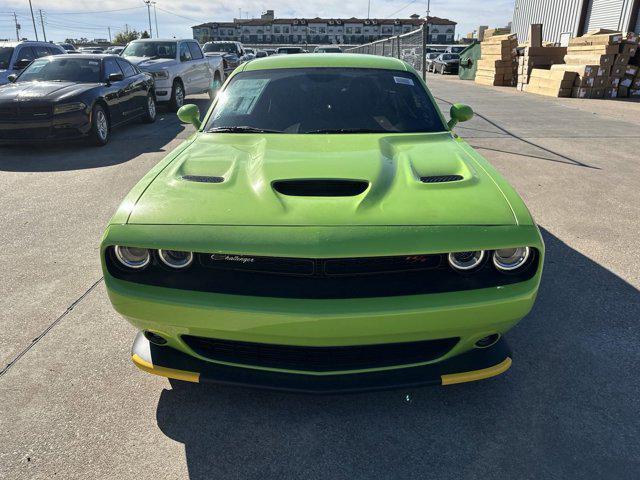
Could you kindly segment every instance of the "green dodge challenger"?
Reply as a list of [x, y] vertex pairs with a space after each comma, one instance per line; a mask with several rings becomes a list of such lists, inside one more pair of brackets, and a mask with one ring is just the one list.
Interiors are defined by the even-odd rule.
[[316, 393], [359, 391], [430, 384], [455, 384], [499, 375], [511, 366], [511, 352], [502, 336], [532, 309], [541, 279], [544, 247], [538, 228], [520, 197], [486, 160], [453, 132], [456, 123], [472, 118], [471, 108], [456, 103], [445, 121], [423, 81], [409, 65], [396, 59], [364, 55], [330, 54], [267, 57], [242, 64], [227, 80], [202, 121], [195, 105], [184, 105], [178, 117], [197, 126], [197, 132], [148, 172], [126, 197], [107, 227], [100, 250], [107, 292], [115, 309], [140, 331], [133, 344], [132, 360], [140, 369], [157, 375], [194, 382], [205, 381]]

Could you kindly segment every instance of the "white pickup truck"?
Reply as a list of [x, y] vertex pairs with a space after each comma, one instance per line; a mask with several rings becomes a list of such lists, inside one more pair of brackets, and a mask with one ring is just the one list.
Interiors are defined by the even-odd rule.
[[142, 39], [130, 42], [121, 54], [125, 58], [140, 69], [153, 75], [155, 82], [155, 93], [157, 102], [168, 102], [171, 110], [176, 111], [184, 104], [185, 97], [192, 94], [209, 93], [211, 99], [224, 80], [224, 72], [222, 56], [205, 57], [197, 41], [190, 39], [179, 40], [171, 39], [166, 40], [158, 39]]

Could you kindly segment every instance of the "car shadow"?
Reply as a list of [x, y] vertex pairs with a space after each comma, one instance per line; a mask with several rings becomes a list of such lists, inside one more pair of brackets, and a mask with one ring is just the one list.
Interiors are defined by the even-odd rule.
[[543, 231], [547, 252], [543, 280], [535, 308], [507, 337], [515, 355], [511, 371], [494, 379], [461, 385], [338, 396], [310, 396], [214, 385], [174, 382], [160, 394], [156, 415], [159, 428], [168, 437], [183, 444], [190, 479], [233, 478], [399, 478], [403, 479], [446, 478], [636, 478], [639, 461], [636, 448], [640, 406], [640, 384], [637, 373], [640, 344], [640, 291], [613, 273], [562, 242], [547, 231]]
[[[54, 142], [49, 144], [11, 145], [0, 146], [0, 171], [23, 172], [46, 172], [88, 169], [116, 165], [129, 161], [144, 153], [161, 152], [173, 140], [187, 138], [194, 130], [192, 126], [182, 124], [175, 113], [171, 112], [164, 106], [159, 106], [156, 122], [152, 124], [145, 124], [136, 121], [114, 129], [108, 145], [101, 147], [89, 146], [83, 141]], [[199, 106], [202, 116], [207, 111], [210, 101], [207, 97], [186, 100]]]

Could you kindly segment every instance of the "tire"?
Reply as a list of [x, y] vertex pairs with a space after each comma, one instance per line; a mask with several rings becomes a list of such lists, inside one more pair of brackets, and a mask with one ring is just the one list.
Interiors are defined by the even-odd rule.
[[102, 105], [95, 105], [92, 110], [91, 121], [91, 127], [88, 138], [89, 145], [96, 146], [103, 146], [108, 143], [110, 136], [109, 116]]
[[185, 95], [184, 90], [184, 86], [180, 80], [175, 80], [173, 83], [171, 97], [169, 103], [169, 109], [174, 112], [177, 112], [184, 104], [184, 99]]
[[155, 122], [157, 114], [157, 107], [153, 93], [149, 92], [147, 99], [147, 107], [145, 112], [142, 118], [143, 123], [150, 124]]

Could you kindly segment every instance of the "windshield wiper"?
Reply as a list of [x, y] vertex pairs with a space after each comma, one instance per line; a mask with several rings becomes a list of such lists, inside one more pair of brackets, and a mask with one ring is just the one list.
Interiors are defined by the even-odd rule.
[[207, 133], [284, 133], [280, 131], [260, 128], [248, 126], [231, 126], [229, 127], [214, 127], [207, 130]]
[[300, 133], [313, 134], [322, 134], [327, 133], [325, 134], [336, 133], [392, 133], [385, 130], [377, 130], [362, 128], [344, 128], [340, 129], [323, 129], [313, 130], [305, 132]]

